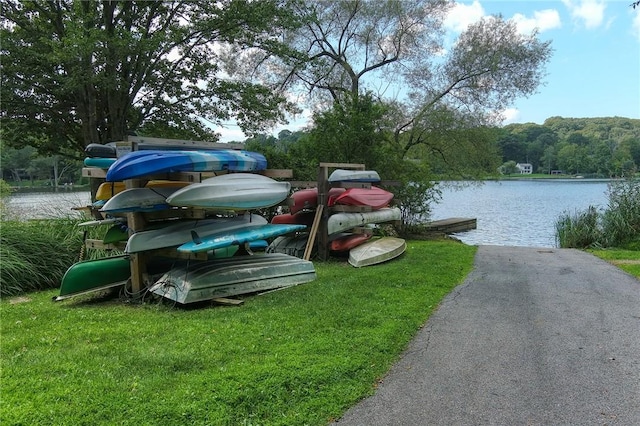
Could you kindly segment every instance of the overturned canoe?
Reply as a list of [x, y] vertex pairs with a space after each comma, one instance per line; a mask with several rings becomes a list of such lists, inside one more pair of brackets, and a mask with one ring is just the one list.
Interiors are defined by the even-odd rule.
[[406, 243], [404, 239], [392, 237], [385, 237], [367, 242], [350, 250], [348, 262], [355, 267], [361, 267], [368, 266], [384, 262], [396, 258], [406, 251]]
[[160, 278], [149, 290], [156, 295], [184, 304], [265, 291], [297, 285], [315, 280], [316, 275], [313, 263], [295, 257], [282, 254], [262, 254], [249, 256], [239, 256], [227, 259], [199, 262], [192, 262], [188, 265], [172, 269]]
[[245, 173], [234, 173], [214, 177], [190, 185], [177, 191], [167, 198], [167, 203], [174, 206], [186, 206], [225, 210], [242, 210], [266, 208], [278, 204], [287, 198], [290, 190], [290, 183], [277, 181], [268, 177], [257, 174]]
[[71, 297], [120, 286], [124, 285], [130, 277], [130, 261], [128, 256], [117, 256], [107, 258], [78, 262], [69, 267], [62, 279], [59, 296], [54, 300], [58, 301]]

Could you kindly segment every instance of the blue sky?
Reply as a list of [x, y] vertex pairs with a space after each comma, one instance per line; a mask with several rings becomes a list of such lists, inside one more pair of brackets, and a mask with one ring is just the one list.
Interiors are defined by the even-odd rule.
[[[510, 0], [462, 0], [452, 9], [445, 23], [450, 35], [455, 35], [483, 16], [500, 14], [506, 19], [514, 19], [522, 33], [530, 32], [535, 26], [539, 32], [539, 39], [552, 42], [553, 55], [546, 68], [547, 75], [536, 93], [528, 98], [518, 99], [511, 108], [502, 113], [507, 118], [503, 124], [532, 122], [542, 124], [545, 119], [553, 116], [572, 117], [606, 117], [617, 116], [640, 119], [640, 8], [634, 9], [629, 6], [632, 0], [568, 0], [546, 1], [530, 0], [526, 1]], [[242, 140], [246, 138], [235, 124], [230, 123], [224, 128], [215, 129], [222, 135], [221, 141]], [[296, 130], [307, 123], [308, 112], [304, 115], [274, 130], [274, 134], [283, 129]]]

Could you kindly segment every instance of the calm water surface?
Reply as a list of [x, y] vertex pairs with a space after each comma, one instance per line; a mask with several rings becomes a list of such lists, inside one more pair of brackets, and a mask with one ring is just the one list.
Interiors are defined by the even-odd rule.
[[[478, 245], [503, 245], [541, 247], [556, 247], [555, 234], [555, 222], [561, 214], [585, 210], [590, 205], [604, 208], [607, 204], [608, 181], [570, 180], [489, 181], [478, 184], [467, 183], [461, 188], [446, 182], [441, 184], [443, 195], [442, 201], [433, 207], [432, 220], [456, 217], [477, 218], [477, 229], [454, 235], [467, 244]], [[12, 194], [6, 203], [5, 210], [11, 216], [23, 219], [81, 216], [71, 208], [90, 205], [90, 192], [80, 192], [64, 191], [62, 192], [24, 193]]]
[[457, 238], [468, 244], [477, 245], [496, 245], [542, 247], [556, 247], [555, 234], [555, 221], [564, 213], [573, 213], [584, 210], [590, 205], [602, 208], [607, 206], [608, 181], [580, 180], [543, 180], [489, 181], [479, 184], [468, 184], [460, 190], [446, 182], [442, 184], [442, 201], [433, 207], [432, 216], [433, 220], [455, 217], [464, 217], [477, 218], [477, 229], [456, 234]]
[[63, 190], [58, 192], [28, 192], [14, 193], [5, 199], [4, 213], [10, 218], [15, 218], [23, 220], [30, 219], [41, 219], [61, 217], [81, 217], [81, 213], [71, 209], [74, 207], [81, 207], [91, 205], [91, 197], [89, 191], [67, 191]]

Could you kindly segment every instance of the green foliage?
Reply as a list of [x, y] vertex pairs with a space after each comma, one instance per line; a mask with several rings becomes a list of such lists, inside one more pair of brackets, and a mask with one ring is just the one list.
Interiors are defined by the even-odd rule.
[[620, 247], [633, 241], [640, 242], [640, 180], [626, 180], [614, 183], [609, 186], [608, 200], [609, 198], [608, 208], [603, 217], [603, 233], [606, 238], [605, 245], [610, 247], [613, 246]]
[[310, 132], [308, 142], [313, 150], [313, 156], [320, 162], [364, 163], [367, 168], [376, 170], [383, 164], [385, 159], [380, 156], [384, 139], [380, 126], [385, 113], [385, 106], [379, 102], [376, 102], [370, 94], [360, 95], [361, 96], [346, 97], [343, 101], [334, 103], [331, 109], [315, 114], [313, 119], [315, 126]]
[[247, 297], [240, 307], [200, 306], [196, 309], [170, 309], [157, 305], [133, 306], [89, 296], [52, 304], [55, 291], [29, 294], [17, 301], [2, 300], [3, 331], [2, 339], [3, 399], [0, 414], [5, 424], [49, 425], [59, 423], [76, 424], [305, 425], [326, 425], [361, 399], [373, 393], [378, 382], [442, 300], [471, 271], [475, 247], [449, 242], [410, 242], [403, 257], [381, 265], [357, 269], [338, 261], [316, 264], [318, 278], [314, 282], [260, 296]]
[[573, 214], [563, 214], [556, 223], [556, 236], [560, 247], [588, 248], [593, 247], [622, 247], [640, 245], [640, 180], [630, 179], [611, 183], [609, 187], [609, 205], [605, 211], [599, 212], [593, 207], [589, 207], [586, 211]]
[[631, 177], [640, 167], [640, 120], [617, 117], [601, 118], [572, 118], [552, 117], [547, 119], [543, 125], [529, 123], [521, 124], [511, 124], [502, 128], [502, 134], [496, 141], [501, 150], [503, 162], [510, 161], [533, 163], [534, 171], [549, 173], [553, 170], [561, 170], [569, 174], [579, 174], [587, 176], [614, 177]]
[[10, 186], [7, 182], [2, 179], [0, 179], [0, 198], [3, 198], [11, 194], [12, 190]]
[[50, 220], [16, 221], [1, 220], [0, 225], [0, 257], [2, 261], [0, 280], [0, 295], [9, 296], [42, 289], [58, 288], [65, 272], [78, 258], [82, 244], [82, 235], [76, 227], [77, 221], [70, 219], [54, 219]]
[[506, 161], [499, 169], [500, 173], [503, 175], [511, 176], [510, 175], [518, 173], [519, 170], [517, 166], [515, 161]]
[[3, 139], [19, 148], [27, 141], [38, 148], [41, 154], [52, 153], [81, 157], [86, 144], [123, 140], [129, 130], [154, 129], [166, 122], [170, 128], [197, 133], [205, 132], [199, 117], [216, 123], [234, 118], [244, 130], [253, 132], [283, 119], [283, 109], [295, 109], [276, 86], [253, 83], [250, 69], [231, 78], [221, 78], [221, 51], [229, 45], [274, 54], [284, 47], [277, 39], [282, 27], [295, 26], [295, 20], [286, 3], [276, 0], [253, 2], [226, 0], [219, 2], [83, 1], [65, 0], [50, 2], [8, 0], [4, 2], [0, 11], [3, 23], [0, 32], [2, 56], [12, 60], [4, 60], [0, 88], [2, 101]]
[[566, 213], [561, 216], [556, 223], [556, 238], [560, 247], [583, 248], [598, 247], [602, 239], [601, 232], [600, 218], [597, 209], [590, 205], [587, 210], [583, 212], [577, 212], [573, 214]]

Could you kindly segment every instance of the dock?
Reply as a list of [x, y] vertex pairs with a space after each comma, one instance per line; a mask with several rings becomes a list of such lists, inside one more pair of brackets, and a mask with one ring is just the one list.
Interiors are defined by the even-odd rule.
[[433, 221], [426, 224], [426, 231], [430, 232], [447, 234], [466, 231], [476, 229], [477, 225], [477, 218], [449, 218], [445, 219]]

